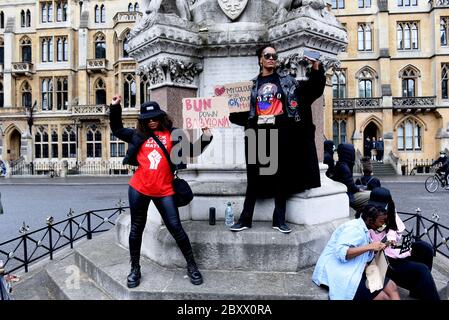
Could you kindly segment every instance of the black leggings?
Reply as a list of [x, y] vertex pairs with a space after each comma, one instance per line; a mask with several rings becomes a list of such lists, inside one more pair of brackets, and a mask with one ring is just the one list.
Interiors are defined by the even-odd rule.
[[[254, 188], [250, 185], [248, 185], [247, 188], [242, 212], [238, 222], [240, 222], [247, 226], [251, 226], [252, 224], [253, 215], [257, 199], [258, 198], [254, 191]], [[276, 193], [274, 197], [275, 203], [275, 207], [273, 213], [273, 220], [272, 222], [274, 226], [278, 226], [285, 223], [286, 207], [287, 201], [287, 197], [279, 192]]]
[[140, 254], [143, 232], [146, 224], [148, 207], [149, 207], [150, 201], [153, 201], [161, 216], [168, 230], [174, 238], [186, 260], [193, 259], [193, 251], [189, 239], [182, 226], [177, 206], [175, 204], [173, 196], [161, 197], [150, 197], [139, 192], [130, 186], [128, 191], [131, 216], [131, 228], [129, 238], [129, 247], [131, 258], [138, 258]]
[[440, 298], [435, 283], [431, 273], [433, 261], [433, 249], [430, 244], [421, 240], [417, 240], [412, 246], [411, 256], [401, 259], [395, 259], [389, 258], [389, 267], [387, 271], [387, 276], [391, 278], [396, 284], [410, 291], [418, 298], [424, 300], [440, 300]]

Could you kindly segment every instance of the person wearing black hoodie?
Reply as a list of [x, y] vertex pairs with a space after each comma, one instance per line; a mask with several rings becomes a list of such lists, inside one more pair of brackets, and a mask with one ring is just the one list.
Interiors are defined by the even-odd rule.
[[324, 156], [323, 163], [328, 165], [328, 168], [326, 172], [326, 176], [330, 178], [332, 177], [334, 173], [334, 169], [335, 165], [333, 156], [334, 150], [334, 142], [331, 140], [325, 140], [324, 143]]
[[350, 206], [355, 210], [357, 210], [367, 204], [370, 195], [370, 191], [365, 191], [361, 189], [354, 183], [353, 174], [353, 167], [355, 163], [355, 150], [353, 145], [344, 143], [337, 146], [338, 160], [335, 167], [334, 174], [335, 175], [331, 178], [335, 181], [345, 184], [347, 188], [347, 192], [349, 199]]

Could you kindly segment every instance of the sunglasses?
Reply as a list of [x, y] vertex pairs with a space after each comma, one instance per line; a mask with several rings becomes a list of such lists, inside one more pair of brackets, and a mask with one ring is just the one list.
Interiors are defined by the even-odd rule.
[[264, 53], [263, 56], [266, 60], [272, 59], [276, 61], [278, 59], [278, 55], [275, 53]]

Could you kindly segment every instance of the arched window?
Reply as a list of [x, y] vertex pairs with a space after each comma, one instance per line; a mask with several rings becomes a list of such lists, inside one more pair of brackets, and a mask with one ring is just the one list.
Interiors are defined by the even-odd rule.
[[334, 74], [332, 77], [333, 94], [333, 98], [346, 98], [346, 78], [345, 71], [343, 70], [335, 70]]
[[63, 39], [58, 37], [56, 41], [57, 45], [57, 61], [62, 61], [63, 57]]
[[397, 48], [400, 50], [411, 50], [418, 49], [418, 22], [399, 22], [397, 25]]
[[42, 3], [41, 8], [41, 22], [43, 23], [47, 22], [47, 5], [46, 3]]
[[63, 3], [62, 15], [62, 19], [63, 21], [67, 21], [67, 15], [68, 5], [65, 1], [65, 3]]
[[133, 74], [125, 74], [124, 77], [124, 88], [123, 86], [124, 94], [124, 108], [134, 108], [136, 105], [136, 84], [135, 79]]
[[372, 49], [372, 30], [371, 25], [367, 23], [363, 23], [358, 25], [358, 50], [361, 51], [371, 51]]
[[449, 99], [449, 64], [442, 64], [442, 78], [441, 82], [442, 94], [442, 99]]
[[359, 98], [369, 98], [373, 97], [373, 94], [374, 90], [373, 85], [375, 77], [373, 73], [369, 68], [366, 68], [361, 70], [358, 74], [359, 96]]
[[95, 104], [100, 105], [106, 104], [106, 87], [105, 83], [103, 79], [100, 78], [96, 81], [94, 90], [95, 92]]
[[125, 143], [114, 136], [112, 132], [110, 134], [110, 157], [124, 157], [125, 155]]
[[47, 62], [48, 56], [48, 47], [47, 40], [45, 37], [43, 40], [42, 38], [41, 48], [42, 48], [41, 52], [41, 56], [42, 62]]
[[25, 36], [20, 39], [21, 54], [22, 62], [31, 62], [32, 60], [32, 50], [31, 39], [26, 36]]
[[133, 4], [131, 3], [129, 3], [128, 8], [128, 12], [132, 12], [133, 10]]
[[441, 17], [440, 22], [440, 38], [441, 46], [448, 46], [449, 44], [449, 17]]
[[148, 76], [147, 75], [143, 75], [142, 77], [141, 75], [140, 88], [140, 104], [142, 104], [145, 102], [150, 101], [150, 81]]
[[53, 83], [51, 78], [43, 78], [41, 82], [41, 88], [42, 110], [52, 110], [53, 106]]
[[416, 88], [418, 76], [418, 71], [412, 67], [408, 67], [399, 75], [402, 79], [402, 97], [415, 97], [416, 95]]
[[27, 9], [26, 14], [26, 27], [31, 27], [31, 13], [29, 9]]
[[52, 22], [53, 20], [53, 5], [50, 1], [48, 4], [47, 11], [47, 22]]
[[3, 108], [4, 106], [4, 93], [3, 84], [4, 83], [0, 82], [0, 108]]
[[35, 139], [34, 138], [35, 146], [35, 158], [48, 158], [49, 156], [49, 137], [47, 131], [43, 126], [40, 126], [36, 128]]
[[335, 146], [336, 146], [341, 143], [345, 143], [346, 141], [346, 120], [334, 120], [333, 123], [333, 141]]
[[25, 27], [26, 25], [26, 17], [24, 9], [23, 11], [22, 9], [20, 14], [21, 18], [20, 19], [21, 23], [21, 27]]
[[97, 5], [95, 5], [95, 23], [99, 23], [101, 20], [100, 11], [100, 7]]
[[101, 59], [106, 58], [106, 46], [105, 37], [103, 33], [97, 33], [95, 36], [94, 42], [95, 44], [95, 58], [97, 59]]
[[125, 58], [129, 57], [129, 38], [128, 40], [129, 31], [128, 33], [124, 35], [123, 40], [123, 46], [122, 57]]
[[100, 19], [102, 23], [104, 23], [106, 18], [106, 12], [105, 7], [102, 3], [101, 8], [101, 15], [100, 13], [101, 18], [102, 19]]
[[63, 37], [63, 61], [68, 61], [68, 42], [67, 37]]
[[64, 128], [64, 131], [62, 135], [62, 157], [65, 158], [76, 158], [76, 133], [73, 127], [72, 126], [68, 126]]
[[67, 37], [58, 37], [56, 38], [57, 50], [57, 61], [68, 61], [68, 44]]
[[86, 138], [87, 144], [87, 157], [94, 158], [101, 158], [102, 148], [102, 135], [99, 129], [96, 125], [92, 125], [88, 127], [87, 132]]
[[0, 11], [0, 29], [3, 29], [5, 24], [5, 19], [4, 12], [2, 11]]
[[62, 4], [63, 3], [59, 2], [57, 4], [57, 14], [56, 21], [61, 22], [62, 20], [62, 14], [63, 10], [62, 8]]
[[47, 43], [48, 45], [48, 62], [52, 62], [53, 60], [53, 38], [49, 38]]
[[403, 122], [398, 126], [397, 131], [397, 146], [398, 150], [403, 151], [420, 151], [422, 144], [422, 128], [420, 124], [414, 119], [409, 118]]
[[32, 89], [28, 82], [26, 81], [22, 84], [21, 89], [22, 107], [27, 108], [32, 106]]
[[57, 78], [56, 81], [56, 104], [57, 110], [67, 110], [68, 108], [68, 81], [66, 77], [61, 77], [63, 78]]
[[53, 129], [51, 132], [51, 158], [57, 158], [59, 157], [58, 152], [58, 141], [59, 139], [58, 134], [56, 129]]
[[139, 12], [140, 8], [138, 3], [136, 2], [134, 6], [134, 10], [135, 12]]

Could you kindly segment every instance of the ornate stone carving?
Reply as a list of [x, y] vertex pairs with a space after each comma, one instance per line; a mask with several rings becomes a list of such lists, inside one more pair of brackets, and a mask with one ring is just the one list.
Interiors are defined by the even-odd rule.
[[[304, 78], [305, 76], [305, 67], [303, 51], [298, 53], [294, 53], [279, 59], [278, 70], [280, 73], [289, 74], [295, 77]], [[323, 57], [321, 61], [325, 70], [326, 71], [332, 68], [339, 68], [341, 65], [339, 60], [335, 58]]]
[[304, 73], [300, 71], [305, 68], [303, 66], [302, 68], [303, 55], [302, 51], [301, 53], [296, 53], [280, 58], [278, 64], [278, 70], [280, 73], [289, 74], [295, 77], [300, 73]]
[[218, 3], [220, 7], [227, 17], [228, 17], [232, 20], [234, 20], [238, 18], [243, 12], [246, 7], [248, 0], [218, 0]]
[[330, 69], [337, 69], [341, 67], [341, 61], [335, 58], [326, 57], [322, 59], [323, 66], [325, 70], [326, 71]]
[[191, 20], [190, 8], [188, 0], [143, 0], [144, 9], [147, 15], [153, 15], [159, 12], [166, 13], [173, 13], [177, 15], [181, 18], [187, 20]]
[[194, 85], [195, 78], [202, 70], [202, 65], [199, 63], [166, 57], [150, 62], [149, 64], [139, 67], [138, 74], [143, 74], [148, 75], [151, 85], [156, 85], [166, 83], [173, 83], [183, 85]]

